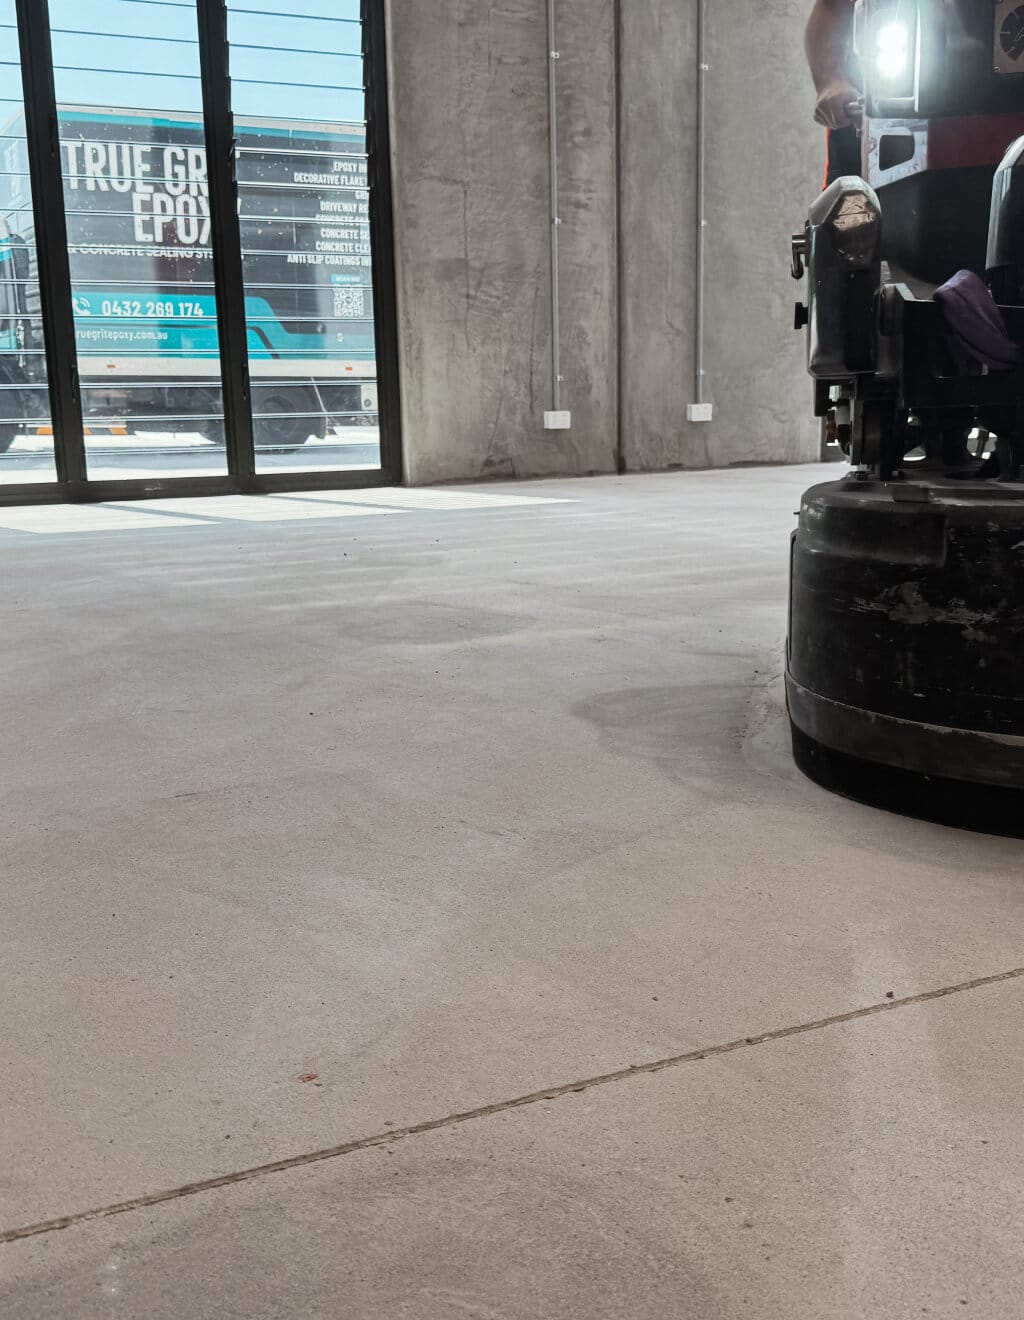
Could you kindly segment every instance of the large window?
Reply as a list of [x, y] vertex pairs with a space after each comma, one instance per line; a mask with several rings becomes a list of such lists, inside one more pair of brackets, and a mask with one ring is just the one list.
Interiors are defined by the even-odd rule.
[[88, 475], [93, 478], [227, 473], [223, 407], [196, 15], [192, 6], [159, 0], [50, 0], [53, 58]]
[[[63, 347], [78, 363], [67, 434], [53, 435], [39, 290], [20, 63], [16, 56], [2, 63], [0, 176], [0, 483], [55, 481], [62, 446], [79, 446], [82, 483], [130, 483], [160, 491], [177, 478], [263, 489], [313, 473], [361, 484], [398, 475], [382, 469], [371, 222], [375, 195], [368, 175], [363, 16], [359, 0], [47, 0], [37, 10], [0, 0], [8, 51], [18, 52], [18, 17], [49, 45], [41, 78], [38, 39], [30, 57], [38, 88], [52, 76], [70, 283], [62, 292], [73, 310], [74, 342]], [[227, 146], [215, 170], [205, 127]], [[237, 456], [252, 427], [248, 461]], [[204, 104], [204, 89], [224, 105]]]
[[0, 0], [0, 28], [8, 56], [0, 64], [0, 170], [0, 485], [56, 481], [56, 471], [45, 358], [31, 182], [29, 172], [22, 76], [18, 56], [18, 31], [14, 0]]
[[283, 465], [316, 471], [337, 466], [378, 467], [379, 449], [362, 57], [362, 31], [358, 0], [228, 0], [231, 76], [237, 146], [249, 356], [253, 389], [257, 469], [267, 470]]

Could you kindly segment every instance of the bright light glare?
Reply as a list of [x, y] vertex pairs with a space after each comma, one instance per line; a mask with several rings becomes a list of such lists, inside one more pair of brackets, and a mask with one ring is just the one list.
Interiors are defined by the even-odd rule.
[[886, 79], [897, 79], [906, 73], [909, 64], [910, 46], [910, 34], [908, 26], [901, 22], [890, 22], [879, 28], [877, 39], [876, 66], [879, 74]]

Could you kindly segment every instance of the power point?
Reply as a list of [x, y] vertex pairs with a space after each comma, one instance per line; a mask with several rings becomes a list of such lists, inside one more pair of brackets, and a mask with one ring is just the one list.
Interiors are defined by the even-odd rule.
[[544, 428], [550, 430], [566, 430], [571, 429], [571, 412], [567, 410], [561, 410], [559, 411], [545, 411], [544, 416]]
[[687, 421], [700, 423], [713, 421], [713, 404], [709, 403], [692, 403], [687, 406]]

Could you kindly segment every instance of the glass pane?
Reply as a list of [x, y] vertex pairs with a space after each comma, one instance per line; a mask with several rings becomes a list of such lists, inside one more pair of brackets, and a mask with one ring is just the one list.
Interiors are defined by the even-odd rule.
[[25, 120], [14, 0], [0, 0], [0, 26], [7, 58], [0, 62], [0, 203], [0, 484], [57, 480], [44, 351], [31, 192], [25, 134]]
[[236, 133], [248, 338], [258, 472], [380, 468], [380, 459], [366, 163], [360, 0], [228, 0], [231, 78]]
[[225, 474], [226, 470], [220, 367], [195, 7], [166, 0], [51, 0], [50, 9], [78, 353], [90, 479]]

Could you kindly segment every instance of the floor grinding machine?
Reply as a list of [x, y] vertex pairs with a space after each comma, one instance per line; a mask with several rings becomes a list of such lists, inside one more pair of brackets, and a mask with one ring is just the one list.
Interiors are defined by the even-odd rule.
[[818, 197], [793, 245], [793, 274], [810, 285], [797, 310], [797, 328], [806, 326], [816, 414], [850, 459], [846, 476], [806, 492], [793, 539], [787, 687], [795, 757], [806, 774], [835, 791], [901, 812], [997, 832], [1024, 835], [1024, 217], [1024, 5], [1017, 0], [859, 0], [855, 44], [863, 75], [862, 176], [837, 179]]

